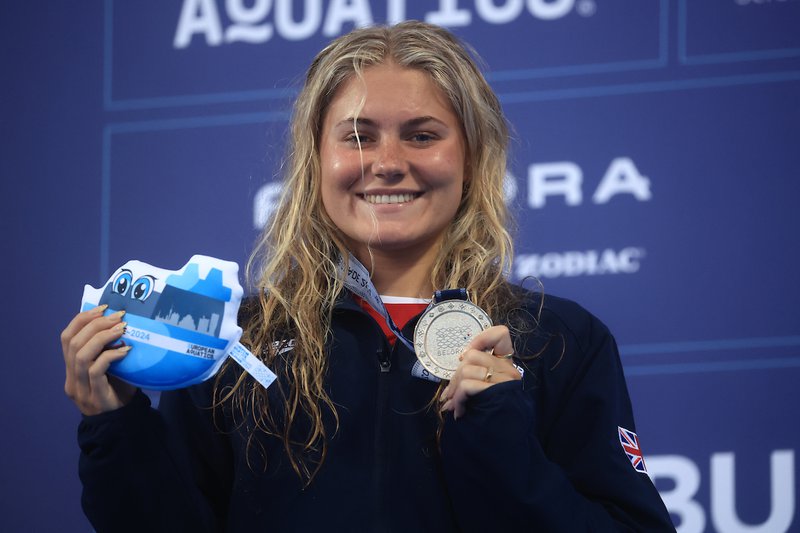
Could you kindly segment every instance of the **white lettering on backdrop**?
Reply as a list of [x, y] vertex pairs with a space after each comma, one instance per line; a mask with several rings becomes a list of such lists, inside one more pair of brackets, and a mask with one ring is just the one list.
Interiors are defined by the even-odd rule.
[[[531, 208], [540, 208], [545, 206], [548, 197], [557, 196], [563, 197], [566, 205], [575, 206], [583, 204], [583, 171], [576, 163], [564, 161], [533, 164], [528, 167], [528, 203]], [[650, 184], [649, 178], [641, 174], [632, 160], [626, 157], [619, 157], [612, 160], [592, 196], [592, 202], [596, 204], [605, 204], [614, 197], [621, 194], [631, 195], [639, 201], [647, 201], [651, 199]]]
[[[774, 450], [770, 456], [770, 507], [768, 516], [760, 524], [747, 524], [740, 519], [736, 509], [737, 501], [742, 502], [748, 498], [747, 488], [740, 485], [743, 494], [736, 498], [735, 455], [731, 452], [712, 453], [710, 460], [710, 482], [704, 485], [710, 493], [710, 517], [715, 531], [730, 533], [767, 533], [788, 531], [795, 516], [795, 471], [794, 450]], [[669, 480], [670, 489], [659, 491], [670, 513], [678, 519], [677, 528], [678, 533], [701, 533], [706, 530], [706, 515], [701, 504], [695, 499], [702, 485], [699, 467], [688, 457], [676, 455], [646, 457], [649, 475], [654, 481]]]
[[[361, 27], [376, 23], [371, 6], [377, 3], [367, 0], [231, 0], [183, 0], [172, 45], [178, 49], [187, 48], [193, 44], [204, 43], [208, 46], [217, 46], [237, 42], [256, 44], [268, 42], [277, 36], [289, 41], [305, 40], [319, 34], [327, 38], [339, 35], [351, 27]], [[428, 22], [448, 27], [460, 27], [472, 25], [475, 18], [489, 24], [507, 24], [528, 16], [544, 21], [561, 19], [573, 12], [585, 17], [595, 14], [595, 0], [477, 0], [470, 2], [455, 0], [438, 0], [438, 6], [425, 13], [423, 18]], [[385, 0], [386, 23], [393, 24], [406, 20], [408, 0]]]

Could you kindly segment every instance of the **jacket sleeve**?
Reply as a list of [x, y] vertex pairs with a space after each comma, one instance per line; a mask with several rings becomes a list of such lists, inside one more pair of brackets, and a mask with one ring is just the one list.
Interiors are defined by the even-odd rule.
[[674, 531], [669, 515], [649, 477], [634, 469], [619, 440], [619, 426], [635, 432], [631, 406], [615, 342], [605, 326], [585, 312], [587, 319], [581, 321], [578, 336], [564, 323], [561, 328], [563, 344], [556, 343], [531, 366], [524, 381], [505, 382], [489, 388], [469, 400], [466, 414], [457, 421], [447, 416], [441, 442], [443, 464], [452, 502], [461, 527], [466, 531]]
[[189, 389], [161, 394], [160, 411], [151, 408], [149, 399], [140, 391], [129, 405], [114, 411], [84, 418], [79, 426], [78, 434], [80, 449], [79, 474], [83, 484], [82, 505], [85, 513], [98, 532], [184, 531], [201, 532], [221, 530], [224, 526], [226, 505], [230, 488], [230, 456], [220, 435], [213, 430], [210, 409], [197, 409], [197, 400]]

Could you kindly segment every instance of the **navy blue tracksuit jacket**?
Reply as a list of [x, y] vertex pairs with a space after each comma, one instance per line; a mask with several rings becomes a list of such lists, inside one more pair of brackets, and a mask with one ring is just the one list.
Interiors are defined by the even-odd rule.
[[[466, 415], [456, 420], [447, 415], [438, 446], [436, 440], [437, 418], [430, 405], [438, 384], [411, 376], [415, 355], [401, 343], [390, 347], [376, 322], [357, 305], [347, 293], [334, 312], [326, 386], [340, 416], [337, 430], [330, 415], [326, 420], [329, 446], [327, 456], [313, 482], [306, 488], [291, 467], [281, 439], [253, 429], [254, 422], [247, 412], [235, 414], [229, 407], [211, 409], [214, 380], [182, 390], [162, 394], [158, 411], [152, 408], [146, 395], [139, 393], [131, 404], [112, 412], [84, 418], [79, 427], [84, 510], [98, 532], [154, 531], [307, 532], [485, 532], [674, 531], [668, 514], [647, 474], [636, 470], [620, 441], [620, 428], [635, 432], [630, 402], [615, 342], [605, 325], [575, 303], [551, 296], [525, 295], [525, 303], [532, 319], [530, 331], [514, 336], [518, 363], [526, 369], [522, 381], [499, 383], [470, 399]], [[286, 384], [279, 381], [270, 386], [271, 406], [281, 406], [280, 395]], [[229, 371], [222, 379], [230, 382], [237, 377]], [[416, 319], [404, 328], [410, 337]]]

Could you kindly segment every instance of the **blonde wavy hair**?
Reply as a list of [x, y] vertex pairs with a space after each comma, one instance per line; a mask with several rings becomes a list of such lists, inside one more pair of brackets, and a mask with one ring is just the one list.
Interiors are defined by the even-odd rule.
[[[271, 408], [267, 391], [242, 373], [232, 386], [216, 387], [218, 401], [232, 400], [239, 413], [246, 413], [256, 420], [249, 443], [257, 430], [280, 438], [297, 474], [309, 484], [325, 457], [330, 429], [322, 422], [325, 417], [338, 429], [337, 409], [324, 387], [333, 308], [345, 289], [337, 262], [350, 256], [341, 233], [329, 218], [322, 204], [320, 188], [320, 137], [326, 110], [344, 82], [371, 66], [391, 61], [400, 66], [425, 72], [443, 93], [460, 120], [465, 140], [466, 170], [470, 177], [465, 183], [459, 208], [444, 238], [429, 279], [435, 288], [466, 287], [473, 299], [497, 321], [507, 312], [514, 298], [505, 277], [513, 257], [503, 188], [509, 131], [498, 100], [473, 60], [474, 52], [446, 29], [412, 20], [389, 27], [371, 27], [356, 30], [333, 41], [316, 56], [308, 70], [303, 87], [294, 105], [282, 196], [248, 263], [247, 274], [258, 292], [242, 340], [281, 377], [276, 384], [283, 406]], [[289, 338], [294, 338], [293, 350], [281, 349]], [[309, 425], [308, 433], [299, 437], [297, 427]]]

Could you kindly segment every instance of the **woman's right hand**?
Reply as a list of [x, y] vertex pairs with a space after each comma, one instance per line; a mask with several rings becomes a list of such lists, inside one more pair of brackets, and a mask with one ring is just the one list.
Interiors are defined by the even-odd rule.
[[69, 324], [60, 336], [66, 369], [65, 393], [77, 406], [84, 415], [93, 415], [116, 409], [125, 405], [133, 398], [136, 387], [106, 374], [110, 364], [124, 357], [132, 347], [125, 345], [112, 348], [107, 347], [122, 336], [125, 330], [126, 323], [122, 321], [124, 310], [103, 317], [107, 305], [102, 305], [93, 309], [79, 313]]

